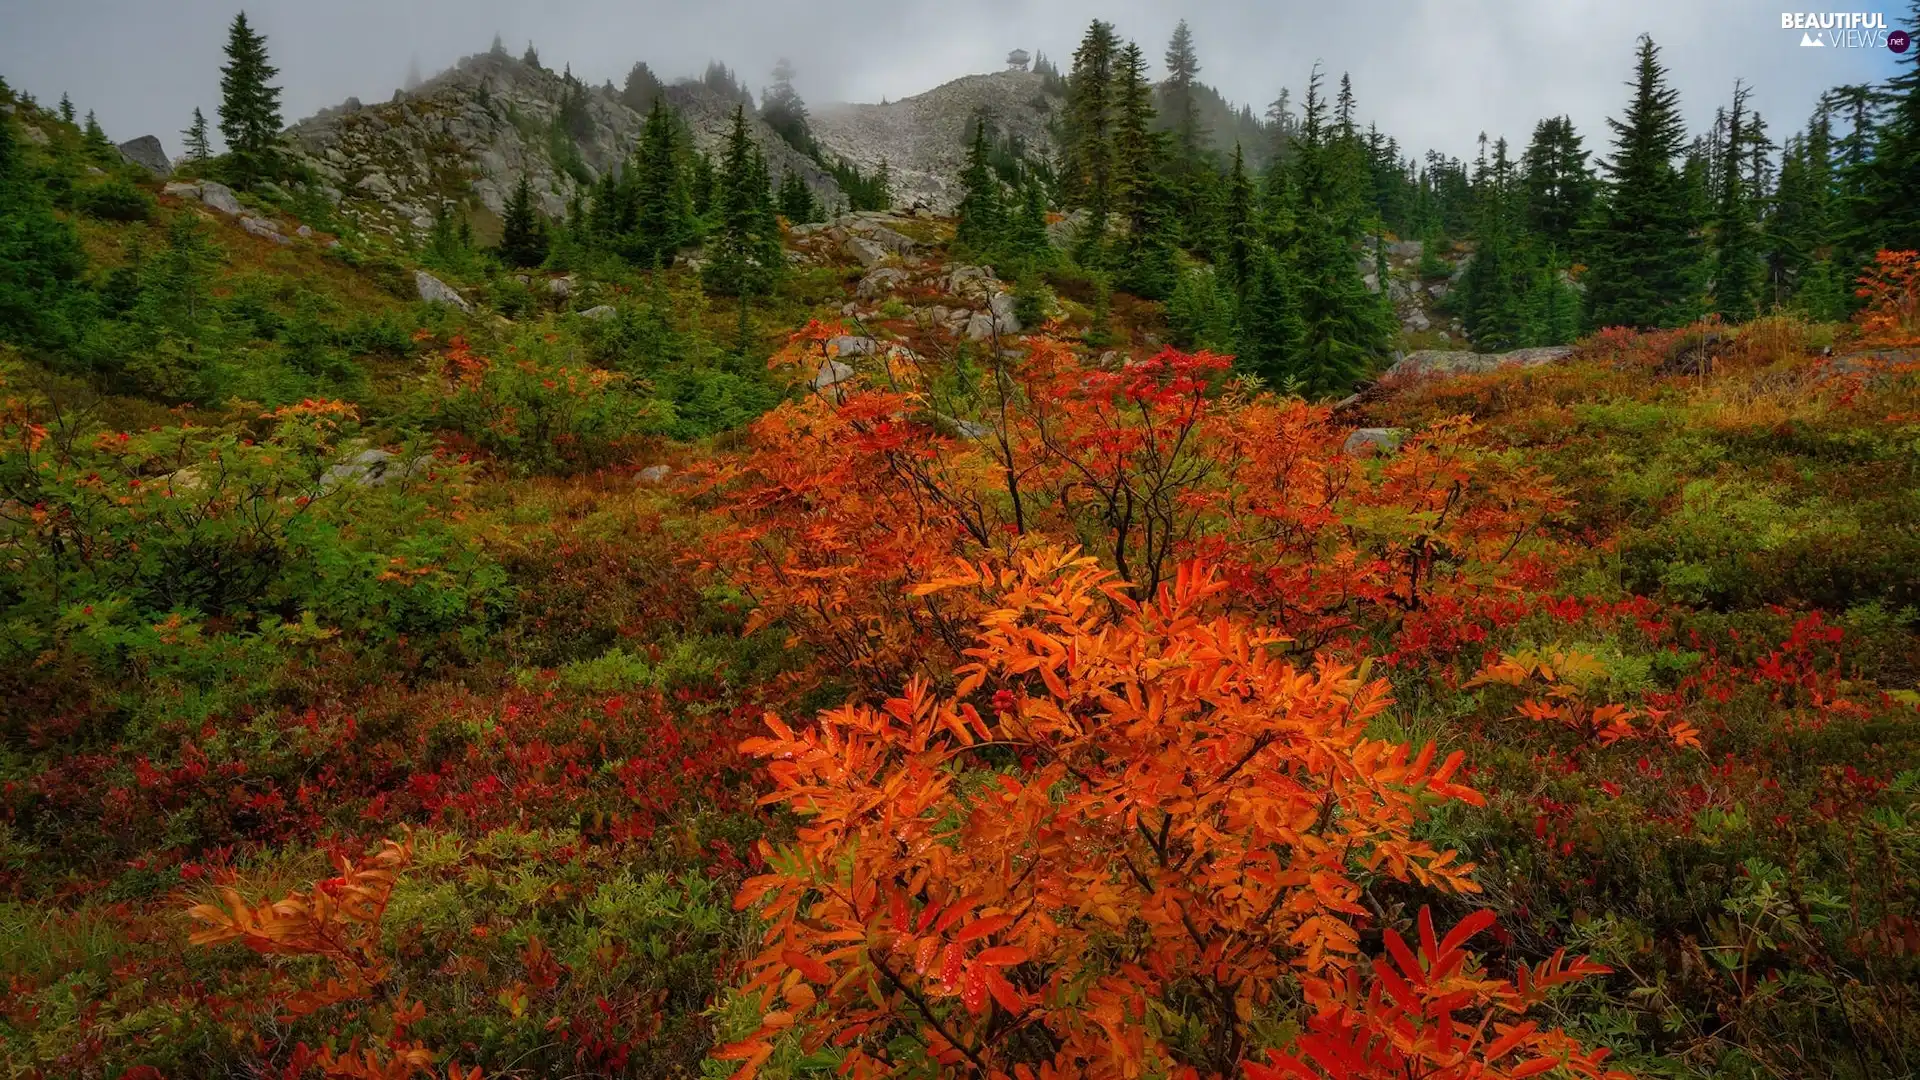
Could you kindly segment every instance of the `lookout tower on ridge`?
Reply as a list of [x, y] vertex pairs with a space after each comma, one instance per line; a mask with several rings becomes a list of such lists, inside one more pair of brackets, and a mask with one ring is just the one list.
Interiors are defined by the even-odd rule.
[[1016, 48], [1008, 54], [1006, 60], [1009, 70], [1022, 71], [1027, 71], [1031, 57], [1025, 50]]

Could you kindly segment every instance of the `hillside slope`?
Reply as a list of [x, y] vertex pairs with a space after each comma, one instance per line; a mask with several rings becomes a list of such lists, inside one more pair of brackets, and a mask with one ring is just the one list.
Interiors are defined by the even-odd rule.
[[[383, 104], [364, 105], [354, 99], [298, 123], [287, 133], [297, 161], [312, 168], [326, 183], [322, 193], [359, 227], [392, 235], [427, 229], [444, 200], [498, 216], [518, 178], [526, 175], [546, 214], [558, 218], [593, 179], [619, 168], [635, 147], [646, 119], [601, 87], [586, 92], [591, 132], [573, 141], [579, 160], [571, 170], [565, 160], [568, 139], [554, 133], [566, 86], [563, 76], [496, 52], [471, 56], [412, 91]], [[705, 86], [691, 83], [667, 87], [665, 96], [686, 122], [697, 148], [716, 155], [730, 126], [733, 104]], [[825, 202], [839, 197], [838, 184], [812, 162], [789, 147], [755, 117], [750, 123], [776, 183], [790, 172], [799, 172]]]
[[813, 131], [824, 150], [872, 172], [884, 159], [889, 167], [896, 202], [905, 205], [918, 201], [938, 210], [951, 210], [960, 200], [958, 181], [974, 121], [984, 115], [1003, 136], [1011, 136], [1023, 142], [1031, 154], [1052, 154], [1050, 122], [1062, 103], [1044, 93], [1045, 79], [1037, 73], [1011, 70], [959, 78], [923, 93], [888, 104], [835, 103], [817, 106], [812, 117]]

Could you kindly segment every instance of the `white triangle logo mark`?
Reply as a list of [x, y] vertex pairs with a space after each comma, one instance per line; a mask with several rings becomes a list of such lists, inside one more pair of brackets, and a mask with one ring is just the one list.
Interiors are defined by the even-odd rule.
[[1803, 38], [1801, 43], [1801, 47], [1825, 47], [1824, 41], [1812, 38], [1810, 34], [1803, 31]]

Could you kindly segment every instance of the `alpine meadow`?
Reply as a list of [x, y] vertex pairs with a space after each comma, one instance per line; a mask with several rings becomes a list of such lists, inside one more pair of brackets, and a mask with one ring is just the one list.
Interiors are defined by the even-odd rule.
[[1920, 47], [1920, 1], [1886, 13], [1873, 61], [1821, 54], [1839, 84], [1781, 111], [1767, 57], [1700, 102], [1673, 41], [1545, 5], [1607, 69], [1604, 127], [1538, 93], [1538, 124], [1443, 153], [1419, 130], [1387, 131], [1332, 40], [1327, 63], [1274, 71], [1271, 105], [1230, 101], [1204, 20], [1106, 21], [999, 62], [1039, 4], [1006, 4], [989, 68], [879, 105], [813, 100], [805, 52], [759, 73], [659, 54], [630, 67], [501, 41], [378, 99], [291, 116], [318, 53], [284, 30], [289, 5], [221, 15], [220, 65], [166, 133], [107, 132], [118, 101], [0, 79], [0, 1080], [1758, 1080], [1920, 1078]]

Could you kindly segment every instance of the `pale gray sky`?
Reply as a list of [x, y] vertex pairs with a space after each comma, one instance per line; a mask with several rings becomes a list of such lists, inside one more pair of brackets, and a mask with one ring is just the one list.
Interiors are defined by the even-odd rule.
[[[1141, 43], [1156, 63], [1177, 18], [1187, 17], [1194, 31], [1205, 80], [1261, 111], [1284, 85], [1299, 91], [1316, 59], [1331, 75], [1351, 71], [1362, 115], [1415, 151], [1433, 147], [1470, 159], [1480, 130], [1523, 144], [1541, 116], [1569, 113], [1592, 150], [1605, 145], [1604, 119], [1625, 102], [1635, 37], [1645, 30], [1661, 45], [1691, 122], [1702, 127], [1739, 75], [1755, 85], [1754, 101], [1777, 136], [1802, 124], [1820, 91], [1835, 84], [1883, 78], [1894, 69], [1887, 49], [1801, 48], [1799, 32], [1781, 29], [1781, 0], [1348, 0], [1342, 3], [1260, 0], [976, 0], [573, 0], [539, 3], [504, 0], [254, 0], [244, 5], [254, 25], [268, 35], [290, 121], [352, 96], [382, 101], [403, 81], [412, 58], [429, 74], [487, 45], [497, 31], [516, 55], [531, 39], [549, 66], [571, 65], [582, 78], [619, 81], [636, 59], [666, 78], [699, 72], [711, 57], [728, 63], [757, 91], [781, 55], [793, 57], [808, 101], [898, 99], [966, 73], [997, 70], [1009, 48], [1041, 49], [1065, 66], [1088, 19], [1101, 16]], [[0, 0], [0, 75], [49, 103], [68, 91], [82, 111], [93, 108], [116, 141], [155, 133], [173, 154], [196, 104], [214, 118], [226, 25], [241, 4], [226, 0]], [[1898, 26], [1907, 4], [1852, 2]]]

